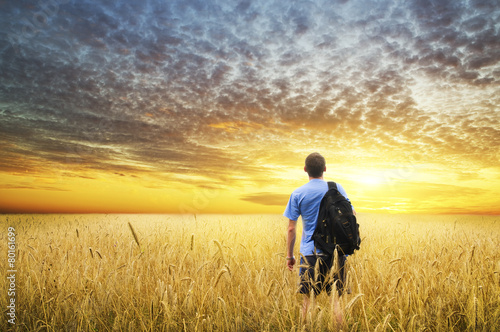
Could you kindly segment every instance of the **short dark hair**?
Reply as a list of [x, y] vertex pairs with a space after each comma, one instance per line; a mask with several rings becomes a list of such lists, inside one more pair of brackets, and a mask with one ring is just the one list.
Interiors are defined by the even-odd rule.
[[326, 162], [324, 157], [320, 154], [316, 152], [315, 152], [308, 155], [305, 161], [305, 164], [306, 170], [309, 176], [313, 178], [318, 178], [322, 176], [325, 168]]

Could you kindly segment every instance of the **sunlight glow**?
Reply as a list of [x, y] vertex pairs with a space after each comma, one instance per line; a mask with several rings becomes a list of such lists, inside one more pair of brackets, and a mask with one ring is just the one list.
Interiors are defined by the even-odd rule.
[[384, 178], [380, 176], [374, 175], [365, 175], [361, 177], [356, 181], [358, 182], [365, 185], [370, 185], [374, 186], [376, 185], [380, 185], [384, 183]]

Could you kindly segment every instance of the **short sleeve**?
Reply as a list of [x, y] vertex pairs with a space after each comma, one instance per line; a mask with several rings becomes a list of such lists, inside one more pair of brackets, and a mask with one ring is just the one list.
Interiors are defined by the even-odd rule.
[[300, 211], [298, 203], [297, 196], [292, 193], [290, 197], [284, 213], [283, 215], [287, 218], [294, 221], [298, 220], [298, 219], [300, 215]]

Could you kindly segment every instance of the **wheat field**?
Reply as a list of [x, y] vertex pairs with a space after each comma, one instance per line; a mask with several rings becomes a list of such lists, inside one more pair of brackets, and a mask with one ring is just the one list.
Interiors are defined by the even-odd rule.
[[[8, 271], [7, 260], [8, 226], [15, 229], [16, 243], [15, 326], [7, 321], [8, 283], [1, 283], [0, 305], [4, 308], [0, 327], [2, 331], [320, 331], [335, 330], [331, 301], [325, 293], [317, 298], [308, 315], [310, 321], [305, 325], [301, 323], [300, 314], [302, 298], [297, 293], [298, 271], [289, 272], [285, 267], [286, 219], [276, 215], [2, 215], [0, 240], [3, 258], [0, 262], [3, 271]], [[358, 214], [363, 240], [360, 251], [348, 258], [348, 281], [351, 292], [340, 297], [345, 331], [500, 331], [500, 218], [496, 216], [435, 216]]]

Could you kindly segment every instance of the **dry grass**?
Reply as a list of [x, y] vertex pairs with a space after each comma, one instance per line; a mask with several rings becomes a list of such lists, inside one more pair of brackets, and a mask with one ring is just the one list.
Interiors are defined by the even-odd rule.
[[[285, 269], [285, 222], [282, 216], [217, 216], [129, 215], [3, 215], [0, 219], [4, 228], [0, 240], [3, 256], [7, 256], [7, 226], [15, 226], [17, 234], [17, 331], [303, 331], [299, 323], [301, 299], [295, 292], [298, 280], [297, 271], [291, 273]], [[349, 280], [352, 293], [341, 297], [347, 331], [500, 331], [500, 217], [360, 215], [360, 221], [363, 239], [362, 250], [349, 258]], [[312, 330], [324, 331], [333, 330], [332, 309], [327, 295], [321, 295], [312, 309]], [[0, 283], [0, 305], [6, 309], [7, 294], [6, 283]], [[0, 331], [10, 327], [5, 316], [0, 322]], [[5, 272], [7, 260], [2, 259], [0, 267]]]

